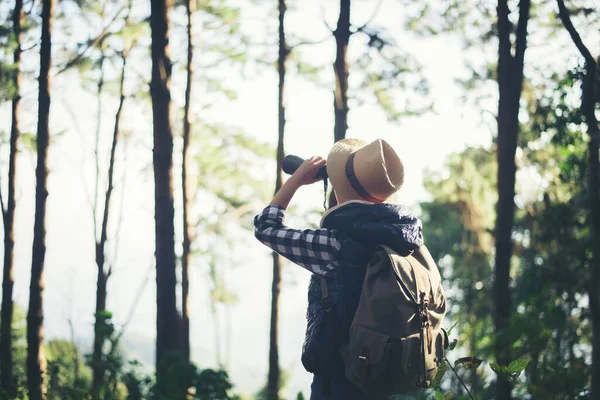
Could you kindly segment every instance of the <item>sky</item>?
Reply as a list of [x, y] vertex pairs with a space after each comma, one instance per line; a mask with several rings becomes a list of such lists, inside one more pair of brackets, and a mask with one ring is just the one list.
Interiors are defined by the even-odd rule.
[[[49, 184], [44, 313], [45, 338], [71, 337], [67, 321], [73, 322], [75, 340], [85, 353], [91, 347], [96, 271], [94, 260], [93, 226], [89, 198], [94, 185], [93, 139], [96, 123], [96, 100], [93, 94], [83, 89], [80, 77], [74, 73], [65, 73], [53, 79], [51, 128], [55, 134], [49, 154]], [[493, 110], [494, 100], [477, 106], [461, 102], [462, 91], [454, 81], [465, 76], [465, 53], [457, 37], [420, 38], [403, 32], [404, 9], [400, 1], [383, 0], [373, 24], [384, 26], [402, 49], [414, 55], [420, 62], [431, 89], [430, 96], [436, 111], [390, 123], [376, 106], [366, 105], [350, 109], [348, 136], [370, 141], [382, 137], [395, 148], [405, 165], [406, 177], [398, 199], [418, 213], [418, 202], [429, 198], [422, 184], [425, 170], [441, 168], [446, 156], [470, 146], [488, 146], [493, 134], [482, 120], [481, 107]], [[122, 214], [118, 241], [112, 239], [108, 252], [115, 265], [115, 272], [109, 283], [108, 309], [112, 310], [118, 327], [127, 321], [126, 349], [151, 365], [155, 336], [154, 238], [151, 115], [148, 100], [135, 99], [125, 102], [124, 128], [129, 135], [118, 153], [116, 205]], [[192, 358], [202, 368], [216, 367], [216, 347], [220, 346], [237, 390], [247, 393], [257, 392], [266, 381], [268, 356], [271, 274], [270, 252], [254, 239], [252, 233], [234, 230], [235, 245], [230, 248], [231, 257], [222, 257], [222, 266], [227, 285], [238, 297], [238, 302], [227, 309], [220, 307], [218, 330], [209, 307], [207, 266], [199, 259], [192, 265], [190, 298]], [[199, 115], [198, 120], [225, 121], [242, 128], [249, 135], [274, 146], [277, 135], [277, 77], [274, 69], [264, 68], [259, 72], [245, 76], [236, 71], [223, 70], [227, 83], [237, 91], [237, 99], [219, 101]], [[313, 155], [325, 156], [333, 141], [332, 76], [319, 86], [292, 74], [286, 88], [287, 117], [285, 151], [305, 157]], [[300, 358], [305, 326], [306, 300], [309, 273], [294, 265], [285, 264], [283, 274], [279, 336], [281, 365], [290, 375], [285, 394], [290, 398], [300, 391], [307, 395], [311, 376], [301, 368]], [[34, 207], [34, 154], [24, 151], [19, 160], [14, 299], [23, 309], [27, 307]], [[289, 12], [286, 22], [296, 37], [320, 39], [328, 34], [321, 16], [331, 25], [335, 24], [337, 9], [335, 1], [305, 0], [300, 8]], [[289, 225], [301, 227], [307, 223], [302, 212], [322, 207], [322, 186], [302, 187], [293, 201], [298, 214], [289, 216]], [[267, 17], [263, 1], [256, 5], [244, 3], [244, 29], [262, 39], [273, 26], [264, 23]], [[331, 39], [318, 45], [302, 48], [302, 57], [326, 67], [322, 75], [326, 77], [334, 56], [334, 43]], [[24, 91], [24, 130], [33, 131], [35, 126], [36, 84], [28, 78]], [[116, 101], [106, 96], [102, 121], [102, 154], [106, 157]], [[378, 2], [364, 0], [353, 2], [353, 23], [361, 26], [371, 15]], [[180, 72], [173, 76], [173, 98], [176, 106], [182, 104], [184, 77]], [[173, 29], [173, 56], [181, 54], [184, 42], [181, 29]], [[8, 104], [0, 106], [0, 129], [8, 129], [10, 118]], [[267, 186], [274, 182], [274, 163], [264, 166]], [[135, 72], [147, 76], [150, 63], [136, 60]], [[137, 15], [149, 14], [147, 3], [134, 2]], [[358, 51], [360, 40], [353, 40], [350, 49], [351, 58]], [[4, 177], [7, 152], [3, 147], [1, 168]], [[257, 213], [265, 205], [252, 201], [252, 213]], [[131, 77], [128, 90], [134, 91], [139, 81]], [[141, 58], [149, 49], [141, 47], [137, 56]], [[484, 52], [495, 53], [493, 42]], [[182, 22], [181, 15], [173, 15], [173, 21]], [[350, 64], [351, 78], [356, 67]], [[201, 103], [203, 93], [196, 93]], [[176, 156], [175, 169], [181, 160]]]

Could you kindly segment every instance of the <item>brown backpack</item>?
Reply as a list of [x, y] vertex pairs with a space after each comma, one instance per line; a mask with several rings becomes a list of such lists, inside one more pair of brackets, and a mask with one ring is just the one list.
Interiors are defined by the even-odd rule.
[[439, 271], [425, 245], [403, 256], [386, 246], [378, 246], [366, 270], [360, 300], [350, 328], [350, 343], [341, 349], [346, 377], [366, 393], [372, 396], [386, 396], [406, 393], [419, 388], [427, 388], [444, 359], [444, 351], [448, 344], [447, 333], [441, 328], [445, 312], [446, 302]]

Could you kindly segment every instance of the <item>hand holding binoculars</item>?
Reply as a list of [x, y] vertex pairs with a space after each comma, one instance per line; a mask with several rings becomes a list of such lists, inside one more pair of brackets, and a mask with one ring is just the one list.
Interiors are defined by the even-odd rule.
[[[283, 158], [282, 167], [283, 171], [287, 174], [292, 175], [305, 160], [300, 157], [293, 155], [289, 155]], [[325, 166], [320, 168], [315, 176], [322, 179], [327, 179], [327, 171]]]

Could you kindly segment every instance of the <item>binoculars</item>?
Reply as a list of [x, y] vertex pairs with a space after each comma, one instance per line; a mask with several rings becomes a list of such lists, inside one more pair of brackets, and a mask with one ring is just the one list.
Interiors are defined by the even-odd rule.
[[[289, 155], [283, 158], [282, 164], [282, 168], [284, 172], [290, 175], [294, 173], [298, 168], [305, 160], [300, 157], [293, 155]], [[323, 179], [327, 179], [327, 171], [325, 166], [320, 168], [316, 175], [316, 177]]]

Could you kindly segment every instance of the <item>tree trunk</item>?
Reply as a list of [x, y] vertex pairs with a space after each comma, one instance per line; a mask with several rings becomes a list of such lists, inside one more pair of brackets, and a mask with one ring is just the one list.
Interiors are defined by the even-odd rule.
[[100, 43], [100, 53], [99, 68], [100, 76], [97, 85], [97, 111], [95, 143], [94, 151], [95, 161], [95, 179], [93, 209], [95, 255], [95, 259], [97, 267], [97, 286], [94, 331], [94, 341], [92, 359], [92, 400], [98, 400], [100, 395], [100, 391], [104, 378], [104, 373], [101, 365], [102, 349], [102, 345], [103, 341], [99, 333], [101, 330], [101, 323], [98, 318], [105, 309], [106, 301], [106, 290], [107, 280], [104, 270], [104, 245], [99, 242], [97, 238], [97, 216], [100, 185], [100, 171], [99, 148], [102, 117], [102, 94], [104, 83], [104, 72], [103, 68], [105, 59], [104, 48], [103, 43]]
[[172, 175], [173, 157], [173, 138], [170, 122], [170, 111], [171, 101], [170, 86], [172, 65], [169, 56], [168, 40], [169, 28], [168, 12], [171, 5], [170, 0], [152, 0], [151, 5], [151, 15], [150, 20], [152, 40], [151, 48], [152, 58], [152, 77], [150, 90], [152, 99], [154, 148], [153, 149], [153, 159], [155, 186], [155, 239], [157, 299], [156, 377], [158, 391], [164, 395], [168, 392], [174, 376], [177, 372], [170, 368], [173, 361], [172, 355], [179, 351], [180, 332], [176, 301], [176, 265], [175, 260], [173, 179]]
[[103, 327], [106, 321], [106, 315], [107, 284], [111, 273], [111, 269], [106, 270], [105, 249], [108, 232], [108, 222], [110, 211], [111, 200], [114, 187], [114, 169], [116, 154], [116, 150], [120, 134], [120, 123], [125, 97], [124, 91], [125, 73], [127, 60], [128, 50], [124, 49], [122, 57], [122, 63], [120, 83], [120, 95], [118, 108], [115, 117], [109, 163], [108, 178], [108, 185], [104, 200], [104, 205], [100, 239], [96, 244], [97, 286], [95, 317], [93, 358], [92, 362], [93, 376], [92, 396], [95, 399], [99, 398], [104, 380], [105, 373], [105, 369], [102, 364], [102, 356], [103, 344], [107, 338], [103, 331]]
[[[104, 271], [104, 254], [103, 247], [98, 243], [96, 247], [97, 279], [97, 286], [94, 331], [94, 342], [92, 360], [92, 370], [93, 374], [92, 391], [92, 399], [96, 400], [100, 398], [100, 393], [104, 382], [105, 370], [102, 364], [102, 352], [105, 336], [102, 332], [102, 328], [105, 320], [104, 313], [106, 309], [107, 287], [108, 276]], [[102, 252], [102, 256], [99, 256], [99, 252]]]
[[[269, 368], [266, 394], [268, 400], [278, 400], [279, 396], [281, 372], [279, 362], [278, 341], [279, 301], [281, 286], [281, 258], [277, 253], [273, 252], [273, 272], [270, 326], [269, 359]], [[275, 194], [281, 188], [283, 179], [282, 176], [282, 163], [284, 156], [284, 144], [285, 124], [286, 122], [284, 97], [286, 70], [286, 61], [290, 52], [286, 42], [285, 29], [285, 14], [287, 10], [287, 6], [285, 0], [278, 0], [279, 14], [279, 23], [278, 34], [279, 38], [278, 57], [278, 137], [276, 160], [276, 171]]]
[[[600, 142], [600, 130], [594, 112], [594, 105], [586, 114], [586, 119], [590, 136], [590, 140], [588, 145], [589, 153], [589, 180], [590, 202], [592, 225], [592, 248], [593, 250], [590, 275], [590, 281], [588, 289], [589, 294], [593, 336], [592, 341], [593, 350], [592, 355], [592, 387], [591, 398], [598, 398], [600, 395], [600, 170], [599, 152]], [[593, 82], [587, 82], [590, 92], [594, 92]], [[599, 101], [597, 93], [595, 102]]]
[[[496, 333], [495, 349], [497, 362], [502, 365], [506, 365], [510, 362], [511, 354], [510, 347], [512, 342], [508, 331], [511, 309], [510, 288], [510, 264], [513, 250], [512, 233], [515, 210], [515, 179], [516, 171], [515, 156], [519, 131], [518, 113], [523, 81], [524, 54], [526, 49], [527, 27], [529, 18], [530, 0], [522, 0], [519, 4], [519, 19], [516, 33], [515, 52], [512, 56], [510, 38], [512, 30], [509, 19], [509, 11], [507, 0], [498, 0], [498, 27], [499, 45], [498, 74], [499, 98], [497, 146], [498, 174], [498, 201], [496, 207], [495, 247], [494, 290], [495, 309], [494, 318]], [[511, 399], [511, 386], [507, 380], [499, 377], [497, 382], [496, 395], [497, 400]]]
[[340, 0], [340, 12], [334, 36], [336, 41], [336, 58], [334, 64], [335, 81], [334, 104], [334, 141], [336, 142], [345, 138], [348, 126], [347, 119], [349, 109], [348, 106], [348, 79], [349, 71], [348, 67], [347, 54], [350, 36], [350, 12], [351, 0]]
[[193, 60], [192, 17], [195, 10], [195, 0], [186, 0], [187, 22], [187, 63], [186, 70], [187, 74], [185, 96], [183, 131], [182, 170], [183, 221], [183, 242], [182, 265], [182, 344], [182, 350], [184, 358], [188, 363], [190, 360], [190, 327], [188, 301], [189, 291], [189, 269], [192, 235], [189, 213], [188, 177], [187, 162], [191, 131], [191, 117], [190, 113], [191, 101], [191, 95], [193, 76], [193, 69], [192, 64]]
[[21, 37], [23, 13], [23, 0], [16, 0], [13, 15], [13, 32], [16, 45], [14, 52], [14, 59], [13, 68], [15, 68], [13, 80], [14, 90], [12, 101], [12, 119], [10, 139], [10, 146], [7, 208], [2, 210], [4, 227], [4, 255], [3, 272], [2, 301], [0, 323], [1, 328], [0, 335], [0, 388], [6, 392], [10, 398], [16, 395], [13, 383], [12, 338], [12, 325], [13, 303], [12, 297], [14, 282], [13, 272], [14, 250], [14, 223], [16, 176], [16, 159], [18, 150], [17, 145], [20, 132], [19, 125], [20, 92], [21, 78]]
[[582, 81], [582, 95], [581, 110], [585, 120], [590, 138], [588, 146], [590, 214], [591, 219], [592, 257], [590, 268], [590, 279], [588, 290], [592, 328], [592, 361], [591, 398], [597, 398], [600, 394], [600, 261], [600, 162], [599, 158], [600, 136], [600, 126], [595, 114], [596, 106], [600, 101], [600, 87], [598, 65], [596, 60], [585, 45], [571, 21], [569, 12], [565, 5], [563, 0], [558, 0], [559, 15], [572, 40], [585, 60], [585, 75]]
[[[340, 11], [336, 29], [333, 33], [336, 43], [336, 57], [334, 63], [335, 86], [334, 97], [334, 143], [345, 138], [348, 125], [347, 119], [349, 110], [348, 103], [348, 81], [349, 71], [347, 57], [348, 48], [350, 36], [350, 14], [351, 0], [340, 0]], [[329, 202], [329, 207], [334, 207], [337, 203], [336, 199], [332, 192]]]
[[45, 239], [46, 232], [45, 228], [46, 202], [48, 194], [47, 185], [47, 178], [48, 174], [47, 163], [49, 140], [50, 86], [51, 51], [51, 36], [55, 4], [55, 0], [43, 0], [40, 57], [39, 92], [38, 102], [37, 145], [36, 188], [34, 231], [29, 302], [29, 308], [27, 318], [27, 376], [29, 396], [30, 400], [37, 400], [45, 398], [45, 390], [43, 378], [45, 371], [45, 361], [43, 351], [43, 272], [46, 248]]

